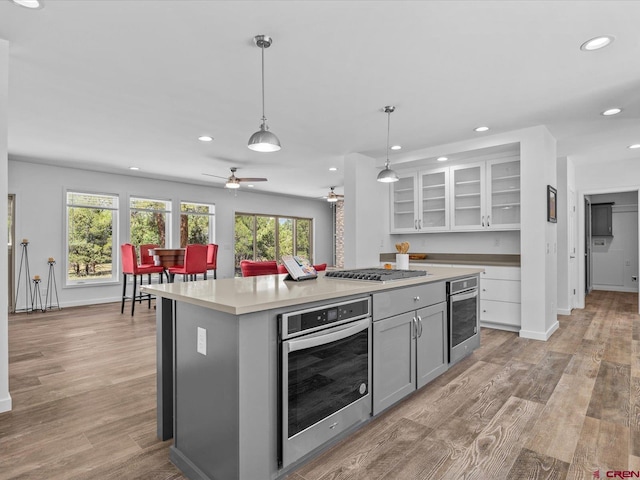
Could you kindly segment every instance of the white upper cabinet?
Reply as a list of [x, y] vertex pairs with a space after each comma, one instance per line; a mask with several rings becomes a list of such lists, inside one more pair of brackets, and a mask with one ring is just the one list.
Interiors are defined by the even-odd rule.
[[486, 223], [485, 204], [485, 162], [482, 163], [454, 166], [450, 168], [451, 184], [451, 197], [452, 201], [451, 216], [451, 230], [475, 230], [485, 228]]
[[400, 180], [391, 185], [391, 233], [414, 233], [449, 230], [449, 168], [443, 168], [437, 169], [408, 174], [399, 174]]
[[418, 176], [416, 172], [415, 174], [399, 175], [400, 179], [390, 185], [391, 210], [391, 233], [412, 233], [417, 231], [418, 226], [417, 209], [418, 187]]
[[487, 222], [489, 228], [512, 229], [516, 229], [520, 228], [520, 161], [489, 161], [487, 164], [488, 187], [487, 198], [488, 202], [486, 211], [488, 215]]
[[422, 231], [436, 231], [449, 230], [449, 168], [441, 168], [439, 169], [419, 172], [419, 186], [420, 190], [419, 207], [420, 205], [418, 228]]
[[391, 233], [418, 233], [446, 231], [517, 230], [520, 226], [520, 161], [511, 157], [508, 159], [490, 160], [404, 174], [400, 174], [400, 180], [390, 185], [391, 199]]

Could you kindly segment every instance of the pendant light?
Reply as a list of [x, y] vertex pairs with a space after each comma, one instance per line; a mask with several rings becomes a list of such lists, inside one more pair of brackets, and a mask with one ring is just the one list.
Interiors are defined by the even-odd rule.
[[398, 181], [399, 179], [397, 175], [394, 171], [389, 168], [389, 144], [390, 122], [390, 117], [392, 112], [394, 112], [395, 108], [394, 106], [385, 106], [383, 109], [384, 112], [388, 114], [387, 148], [386, 153], [387, 157], [386, 159], [385, 168], [377, 175], [377, 181], [385, 183], [389, 183]]
[[249, 149], [259, 152], [272, 152], [279, 151], [281, 148], [280, 142], [276, 135], [270, 132], [266, 122], [267, 120], [265, 116], [264, 83], [264, 50], [272, 44], [272, 38], [266, 35], [258, 35], [254, 37], [254, 43], [261, 49], [262, 55], [262, 123], [259, 130], [250, 137], [248, 144]]

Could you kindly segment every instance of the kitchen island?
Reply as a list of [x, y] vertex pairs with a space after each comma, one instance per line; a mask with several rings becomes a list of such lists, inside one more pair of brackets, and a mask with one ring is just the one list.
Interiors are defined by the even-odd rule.
[[[278, 333], [278, 316], [302, 308], [307, 309], [354, 300], [372, 299], [374, 321], [414, 309], [434, 308], [432, 304], [438, 304], [439, 322], [427, 324], [425, 335], [440, 350], [440, 364], [427, 372], [430, 380], [447, 369], [442, 353], [445, 349], [445, 282], [452, 279], [478, 276], [482, 269], [466, 268], [429, 267], [428, 276], [385, 282], [373, 282], [328, 278], [321, 274], [317, 279], [300, 282], [286, 281], [284, 275], [274, 275], [145, 286], [144, 290], [162, 299], [157, 303], [158, 435], [161, 439], [175, 438], [170, 453], [171, 460], [191, 479], [275, 479], [283, 477], [323, 449], [348, 435], [364, 424], [355, 425], [312, 452], [289, 464], [282, 465], [279, 438], [282, 426], [279, 422], [279, 369], [280, 341]], [[407, 394], [394, 390], [379, 405], [379, 411]], [[431, 325], [438, 325], [437, 337], [430, 332]], [[373, 398], [376, 406], [375, 375], [374, 371]], [[412, 304], [403, 309], [402, 305], [408, 302]]]

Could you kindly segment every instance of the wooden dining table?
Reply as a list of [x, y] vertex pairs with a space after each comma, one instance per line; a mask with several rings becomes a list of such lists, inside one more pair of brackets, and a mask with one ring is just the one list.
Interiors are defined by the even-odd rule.
[[154, 257], [154, 265], [163, 267], [166, 269], [176, 266], [182, 266], [184, 263], [185, 248], [155, 248], [149, 250], [149, 255]]

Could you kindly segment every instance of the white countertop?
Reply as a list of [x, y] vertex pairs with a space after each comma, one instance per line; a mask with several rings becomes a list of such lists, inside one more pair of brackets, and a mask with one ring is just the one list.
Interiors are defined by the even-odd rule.
[[483, 269], [477, 268], [427, 267], [428, 275], [408, 279], [383, 282], [351, 280], [324, 277], [324, 272], [320, 272], [317, 279], [299, 281], [285, 281], [286, 274], [175, 283], [141, 286], [142, 290], [157, 296], [185, 302], [228, 313], [238, 315], [277, 308], [339, 298], [352, 295], [364, 294], [424, 283], [442, 281], [481, 273]]

